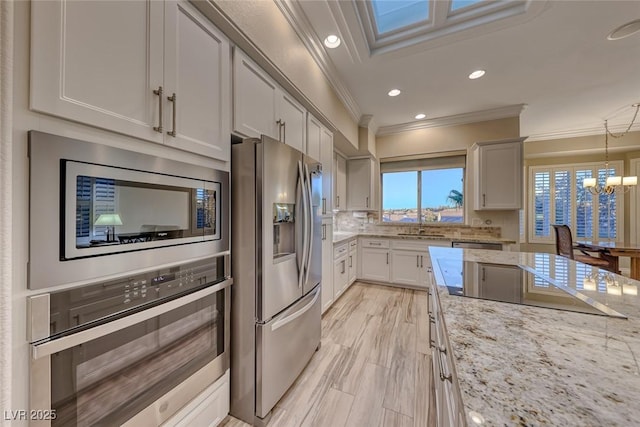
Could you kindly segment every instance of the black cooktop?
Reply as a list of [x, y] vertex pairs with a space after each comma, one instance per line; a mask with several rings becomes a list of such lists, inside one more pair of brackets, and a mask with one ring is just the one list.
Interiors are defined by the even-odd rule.
[[450, 295], [490, 300], [516, 304], [616, 317], [626, 318], [627, 317], [565, 285], [539, 274], [525, 266], [465, 261], [458, 259], [437, 259], [438, 267]]

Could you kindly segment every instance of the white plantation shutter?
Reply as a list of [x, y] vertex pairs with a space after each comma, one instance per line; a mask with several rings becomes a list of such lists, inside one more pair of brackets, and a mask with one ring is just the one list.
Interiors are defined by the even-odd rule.
[[99, 178], [91, 178], [93, 182], [93, 186], [94, 190], [93, 195], [93, 217], [90, 224], [93, 228], [93, 236], [97, 237], [106, 236], [107, 226], [95, 226], [93, 225], [100, 215], [103, 214], [116, 213], [115, 198], [115, 182], [113, 179]]
[[582, 186], [585, 178], [597, 177], [599, 185], [604, 185], [608, 176], [621, 175], [623, 171], [623, 161], [615, 161], [610, 163], [608, 170], [604, 169], [602, 163], [579, 164], [544, 167], [530, 167], [530, 197], [528, 218], [530, 226], [529, 242], [553, 243], [555, 238], [551, 225], [556, 224], [570, 225], [575, 240], [608, 239], [615, 240], [618, 236], [617, 225], [623, 223], [622, 197], [614, 193], [610, 195], [605, 194], [593, 195]]
[[533, 193], [534, 197], [534, 227], [533, 236], [540, 237], [550, 236], [550, 203], [551, 199], [550, 190], [550, 172], [546, 171], [547, 172], [538, 172], [534, 173], [533, 180], [534, 189]]
[[591, 169], [580, 169], [575, 171], [575, 175], [576, 179], [575, 186], [576, 195], [575, 202], [576, 215], [575, 226], [573, 233], [576, 239], [593, 239], [593, 196], [587, 189], [583, 188], [582, 183], [584, 179], [593, 177], [593, 173]]
[[571, 195], [571, 171], [565, 170], [561, 171], [555, 171], [554, 176], [554, 224], [571, 225], [571, 208], [572, 204]]

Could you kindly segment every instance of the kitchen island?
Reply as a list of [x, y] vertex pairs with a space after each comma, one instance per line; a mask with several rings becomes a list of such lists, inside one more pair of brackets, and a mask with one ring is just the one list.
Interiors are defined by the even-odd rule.
[[[429, 251], [433, 267], [434, 284], [452, 353], [467, 425], [504, 426], [628, 426], [640, 424], [640, 366], [640, 299], [637, 294], [640, 282], [606, 272], [550, 254], [506, 252], [430, 247]], [[466, 262], [514, 266], [529, 272], [534, 279], [522, 282], [523, 294], [553, 292], [576, 293], [585, 301], [625, 315], [628, 319], [603, 315], [589, 314], [452, 295], [447, 285], [447, 277], [455, 277], [455, 267], [459, 266], [458, 275], [464, 274]], [[549, 285], [551, 280], [561, 291]]]

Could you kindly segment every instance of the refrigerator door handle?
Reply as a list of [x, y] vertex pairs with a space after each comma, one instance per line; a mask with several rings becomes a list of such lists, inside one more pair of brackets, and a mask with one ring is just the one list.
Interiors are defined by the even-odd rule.
[[271, 330], [274, 331], [284, 326], [302, 315], [312, 308], [315, 303], [320, 295], [320, 291], [316, 290], [315, 295], [310, 303], [307, 304], [299, 310], [292, 314], [282, 319], [278, 320], [271, 325]]
[[312, 257], [313, 245], [313, 214], [312, 197], [311, 178], [308, 167], [305, 163], [304, 168], [305, 173], [307, 196], [308, 194], [307, 201], [308, 203], [306, 208], [307, 218], [306, 226], [307, 231], [306, 240], [308, 246], [307, 257], [307, 262], [305, 268], [305, 278], [303, 283], [306, 283], [308, 280]]
[[304, 283], [308, 260], [308, 239], [307, 232], [308, 224], [307, 226], [308, 219], [306, 216], [308, 202], [307, 200], [308, 196], [305, 176], [303, 169], [302, 162], [298, 160], [298, 165], [299, 181], [301, 185], [302, 201], [302, 213], [301, 218], [303, 223], [302, 225], [303, 239], [302, 250], [303, 250], [301, 263], [299, 268], [298, 287], [301, 288]]

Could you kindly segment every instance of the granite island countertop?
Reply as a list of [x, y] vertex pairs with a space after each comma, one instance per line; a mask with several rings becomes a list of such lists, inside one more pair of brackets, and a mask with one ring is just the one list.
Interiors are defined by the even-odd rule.
[[[552, 254], [543, 254], [430, 247], [430, 255], [445, 324], [449, 338], [468, 425], [476, 425], [468, 415], [471, 410], [484, 417], [483, 426], [625, 426], [640, 425], [640, 298], [637, 294], [640, 282], [605, 272], [596, 277], [599, 270]], [[471, 261], [524, 266], [554, 280], [559, 286], [566, 286], [629, 317], [624, 319], [506, 303], [450, 295], [445, 287], [439, 260], [450, 267], [453, 261]]]
[[388, 238], [407, 240], [424, 240], [433, 241], [456, 242], [489, 243], [500, 243], [505, 245], [517, 243], [513, 240], [487, 236], [480, 237], [470, 236], [459, 237], [443, 235], [443, 234], [436, 235], [430, 234], [406, 234], [375, 232], [356, 232], [334, 231], [333, 236], [333, 243], [335, 244], [343, 242], [355, 237]]

